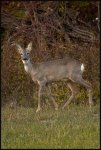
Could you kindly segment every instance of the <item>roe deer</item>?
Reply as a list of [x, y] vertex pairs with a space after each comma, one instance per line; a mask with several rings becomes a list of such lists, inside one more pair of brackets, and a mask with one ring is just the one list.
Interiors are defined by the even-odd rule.
[[[30, 42], [27, 47], [26, 49], [22, 49], [20, 45], [18, 44], [16, 44], [19, 53], [20, 53], [22, 61], [24, 65], [25, 70], [31, 77], [33, 81], [38, 83], [39, 87], [38, 98], [38, 107], [36, 111], [37, 112], [41, 110], [41, 97], [42, 91], [46, 84], [51, 82], [58, 81], [66, 79], [70, 80], [70, 81], [78, 83], [85, 87], [87, 89], [89, 98], [89, 103], [90, 107], [93, 103], [92, 98], [92, 88], [90, 84], [85, 81], [82, 77], [82, 74], [84, 70], [84, 65], [78, 61], [69, 57], [64, 57], [66, 58], [51, 61], [39, 63], [32, 65], [31, 60], [30, 62], [30, 57], [29, 55], [32, 48], [32, 43]], [[75, 89], [73, 89], [71, 82], [67, 83], [67, 84], [70, 89], [72, 93], [72, 94], [69, 99], [64, 105], [62, 108], [64, 109], [71, 101], [74, 97], [75, 93]], [[58, 106], [54, 99], [52, 98], [53, 103], [55, 107], [55, 109], [58, 109]], [[50, 94], [51, 94], [50, 88], [49, 90]]]

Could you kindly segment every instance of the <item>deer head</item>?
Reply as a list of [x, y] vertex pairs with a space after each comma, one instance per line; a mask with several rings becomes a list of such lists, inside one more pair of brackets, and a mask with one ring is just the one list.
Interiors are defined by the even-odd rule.
[[30, 59], [30, 54], [29, 56], [31, 49], [32, 51], [32, 42], [30, 42], [27, 47], [28, 48], [23, 49], [19, 44], [15, 44], [19, 53], [20, 53], [21, 57], [21, 58], [23, 62], [24, 63], [28, 62]]

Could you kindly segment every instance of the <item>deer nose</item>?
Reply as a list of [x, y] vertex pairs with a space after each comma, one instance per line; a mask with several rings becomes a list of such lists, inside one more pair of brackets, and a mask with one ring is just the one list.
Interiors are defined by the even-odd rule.
[[29, 60], [27, 58], [23, 58], [23, 60]]

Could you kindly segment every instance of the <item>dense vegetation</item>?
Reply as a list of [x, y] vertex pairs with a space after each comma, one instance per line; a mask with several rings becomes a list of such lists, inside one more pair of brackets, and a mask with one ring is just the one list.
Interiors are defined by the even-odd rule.
[[[84, 78], [92, 83], [93, 87], [93, 99], [97, 102], [99, 95], [99, 21], [97, 22], [95, 18], [99, 16], [98, 10], [99, 2], [91, 1], [31, 1], [27, 2], [23, 1], [2, 1], [1, 14], [1, 20], [2, 30], [1, 35], [2, 39], [1, 52], [2, 50], [1, 57], [1, 84], [2, 104], [8, 104], [8, 102], [16, 101], [20, 105], [26, 106], [30, 106], [34, 107], [37, 102], [37, 94], [36, 92], [37, 88], [34, 84], [30, 77], [26, 75], [21, 61], [16, 49], [13, 45], [14, 42], [19, 42], [24, 48], [31, 40], [33, 43], [33, 49], [31, 53], [31, 57], [33, 62], [37, 62], [46, 61], [58, 58], [62, 58], [68, 54], [75, 58], [76, 58], [85, 63], [86, 67], [84, 74]], [[69, 92], [66, 86], [66, 82], [64, 83], [52, 84], [52, 89], [56, 99], [57, 99], [58, 103], [64, 100], [64, 94]], [[80, 89], [81, 92], [77, 95], [78, 102], [86, 103], [86, 95], [84, 91]]]

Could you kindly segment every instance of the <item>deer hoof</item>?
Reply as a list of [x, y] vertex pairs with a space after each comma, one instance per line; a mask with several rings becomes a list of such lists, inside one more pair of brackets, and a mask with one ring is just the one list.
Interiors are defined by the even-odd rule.
[[36, 111], [36, 113], [40, 111], [41, 109], [39, 107]]

